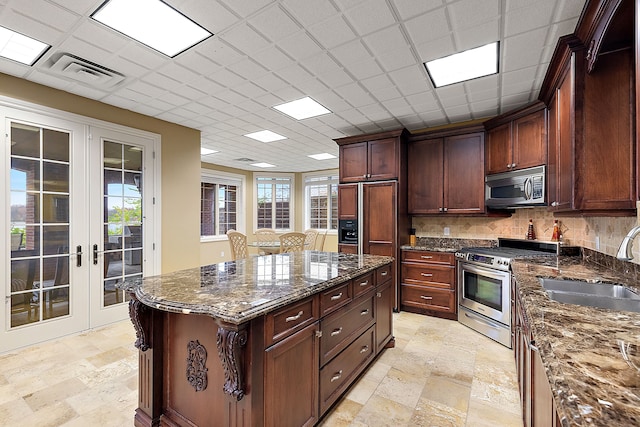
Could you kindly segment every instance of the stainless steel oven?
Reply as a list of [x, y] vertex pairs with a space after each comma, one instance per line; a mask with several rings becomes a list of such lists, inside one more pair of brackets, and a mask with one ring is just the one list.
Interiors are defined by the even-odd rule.
[[492, 264], [496, 261], [496, 257], [472, 253], [458, 254], [457, 279], [459, 286], [458, 305], [458, 321], [506, 346], [511, 348], [511, 297], [510, 293], [511, 285], [511, 275], [508, 269], [508, 260], [503, 261], [508, 270], [499, 269], [486, 266], [482, 264], [488, 262]]
[[510, 264], [513, 259], [535, 256], [554, 256], [558, 254], [560, 247], [556, 242], [547, 242], [500, 238], [498, 242], [498, 247], [483, 247], [465, 248], [456, 253], [458, 293], [458, 321], [506, 346], [511, 348], [511, 277]]

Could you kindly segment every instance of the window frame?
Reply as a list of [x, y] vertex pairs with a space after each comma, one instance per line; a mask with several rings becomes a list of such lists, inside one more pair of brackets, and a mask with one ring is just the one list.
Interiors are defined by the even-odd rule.
[[[202, 204], [202, 183], [219, 184], [232, 184], [237, 183], [239, 195], [237, 195], [236, 208], [237, 230], [245, 234], [246, 226], [246, 215], [244, 214], [246, 203], [246, 177], [242, 175], [202, 168], [200, 179], [200, 200]], [[200, 236], [200, 242], [224, 241], [227, 240], [226, 234], [218, 234], [216, 235]], [[200, 217], [200, 227], [202, 227], [202, 206], [201, 204]]]
[[253, 172], [253, 219], [252, 224], [254, 233], [258, 226], [258, 202], [257, 198], [258, 190], [257, 191], [258, 178], [285, 179], [289, 179], [291, 188], [290, 189], [289, 212], [290, 223], [287, 229], [274, 228], [277, 233], [289, 232], [295, 230], [295, 205], [296, 201], [295, 186], [295, 174], [291, 173], [281, 173], [275, 172], [273, 173]]
[[[319, 185], [316, 183], [308, 183], [306, 182], [308, 178], [326, 177], [327, 184], [336, 185], [336, 189], [339, 184], [339, 169], [329, 170], [315, 172], [305, 173], [302, 174], [303, 195], [304, 195], [303, 208], [304, 216], [303, 220], [305, 225], [305, 229], [312, 228], [310, 222], [311, 222], [310, 213], [310, 200], [309, 187], [313, 185]], [[335, 229], [328, 228], [319, 230], [326, 230], [326, 234], [337, 234], [337, 228]], [[331, 224], [332, 219], [329, 215], [328, 224]], [[327, 178], [335, 176], [335, 180], [329, 179]], [[331, 206], [329, 209], [329, 214], [331, 211]]]

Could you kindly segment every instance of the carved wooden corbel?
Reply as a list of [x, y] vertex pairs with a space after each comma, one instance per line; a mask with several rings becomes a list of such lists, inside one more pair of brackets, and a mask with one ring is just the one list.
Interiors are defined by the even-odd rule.
[[149, 308], [138, 300], [133, 292], [129, 294], [131, 298], [129, 302], [129, 316], [136, 332], [136, 339], [134, 346], [143, 352], [147, 351], [151, 347], [148, 339], [149, 335], [149, 331], [151, 311]]
[[208, 379], [207, 375], [208, 369], [206, 366], [207, 356], [207, 349], [197, 340], [193, 340], [188, 342], [187, 346], [186, 377], [190, 385], [194, 388], [196, 392], [206, 390], [208, 383]]
[[243, 364], [244, 356], [244, 348], [247, 342], [247, 332], [246, 328], [239, 329], [236, 325], [219, 325], [217, 333], [217, 338], [216, 342], [219, 356], [221, 360], [225, 376], [225, 383], [222, 390], [227, 394], [234, 397], [239, 401], [245, 396], [244, 384], [244, 368]]

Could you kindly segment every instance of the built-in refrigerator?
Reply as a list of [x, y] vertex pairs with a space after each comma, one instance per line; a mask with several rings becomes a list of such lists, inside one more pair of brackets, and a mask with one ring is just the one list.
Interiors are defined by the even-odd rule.
[[[397, 312], [399, 307], [398, 284], [398, 270], [400, 251], [399, 242], [408, 232], [409, 226], [405, 215], [398, 216], [398, 180], [365, 182], [349, 184], [342, 184], [338, 185], [339, 252], [350, 253], [381, 255], [394, 257], [393, 279], [394, 287], [394, 308]], [[401, 231], [406, 228], [406, 233]]]

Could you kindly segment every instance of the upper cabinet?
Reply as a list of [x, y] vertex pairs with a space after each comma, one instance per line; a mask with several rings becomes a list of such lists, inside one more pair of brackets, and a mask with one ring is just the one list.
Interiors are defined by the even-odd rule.
[[339, 146], [339, 178], [341, 183], [398, 179], [400, 175], [404, 147], [403, 140], [406, 135], [407, 131], [403, 129], [399, 130], [381, 133], [374, 136], [369, 135], [348, 137], [334, 140]]
[[542, 165], [546, 163], [547, 153], [546, 115], [544, 103], [538, 102], [527, 107], [500, 116], [485, 122], [486, 134], [486, 148], [485, 152], [486, 174], [492, 174]]
[[540, 99], [547, 105], [549, 118], [548, 147], [548, 193], [549, 209], [558, 212], [592, 214], [634, 214], [636, 200], [635, 65], [634, 2], [605, 1], [588, 3], [574, 35], [562, 37], [558, 43], [540, 93]]
[[442, 214], [484, 214], [484, 130], [476, 127], [476, 129], [464, 128], [411, 136], [408, 151], [408, 209], [410, 214], [419, 215]]

